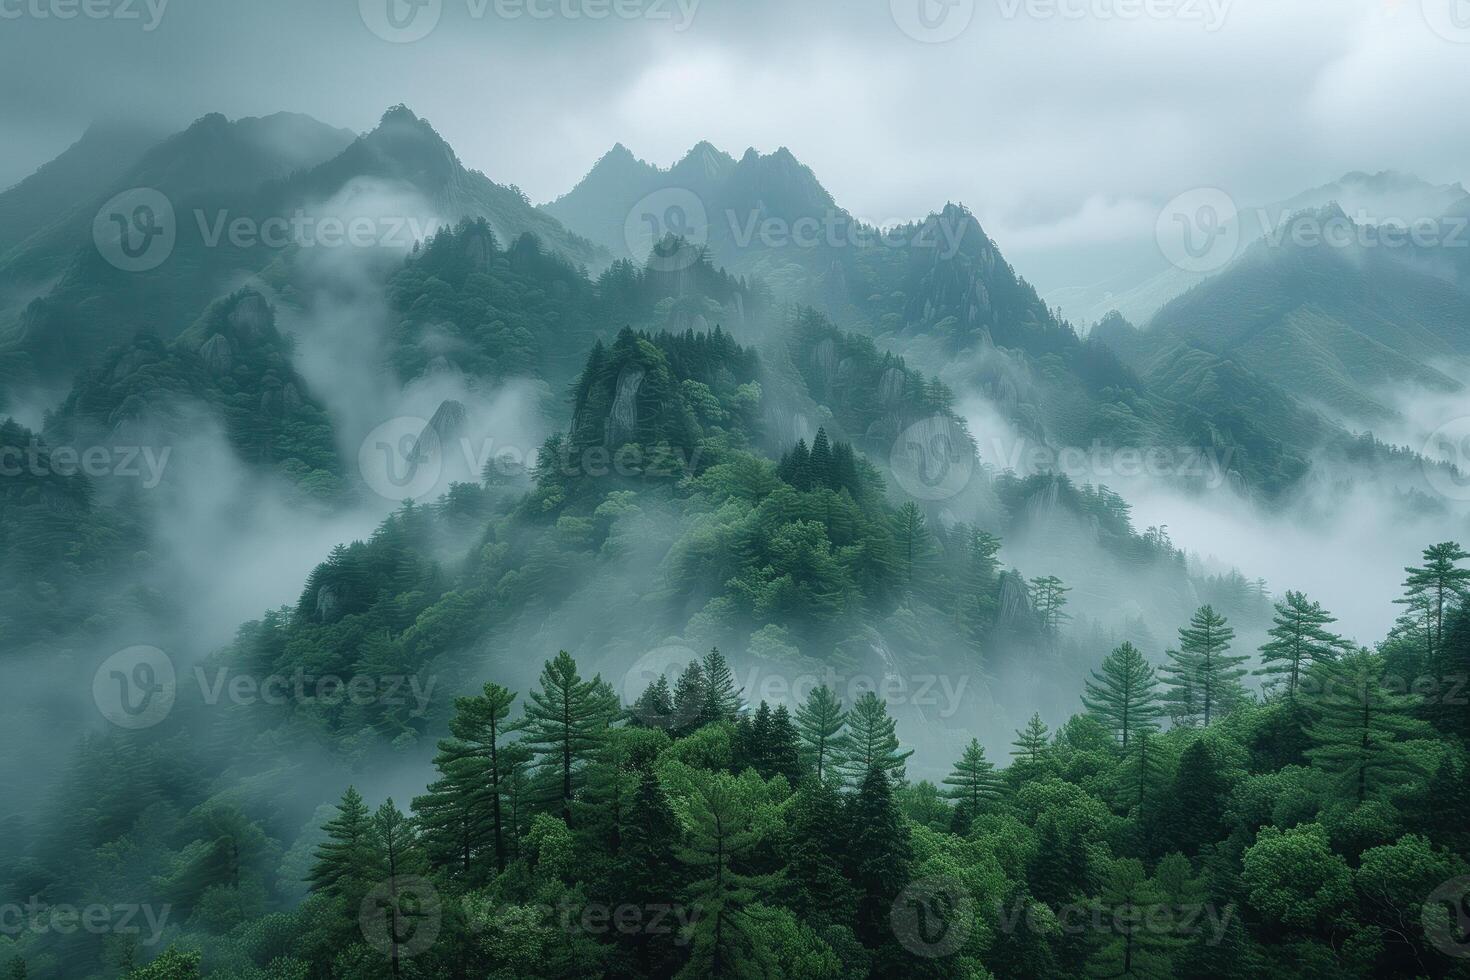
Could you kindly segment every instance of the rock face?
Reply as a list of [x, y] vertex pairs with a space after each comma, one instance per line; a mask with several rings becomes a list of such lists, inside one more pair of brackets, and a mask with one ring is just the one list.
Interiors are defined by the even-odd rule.
[[617, 447], [635, 439], [637, 431], [637, 399], [639, 390], [645, 377], [645, 370], [639, 365], [627, 365], [619, 375], [613, 402], [606, 421], [605, 442], [608, 447]]
[[249, 345], [258, 343], [265, 339], [273, 323], [273, 316], [269, 305], [263, 296], [254, 292], [247, 292], [238, 300], [229, 316], [229, 322], [236, 336]]
[[445, 446], [450, 444], [464, 432], [467, 419], [467, 413], [462, 403], [455, 400], [447, 400], [442, 403], [415, 442], [412, 460], [420, 462], [431, 460], [440, 456], [443, 452]]
[[207, 370], [212, 374], [219, 375], [224, 375], [229, 373], [233, 365], [233, 348], [229, 341], [224, 335], [216, 333], [202, 345], [199, 352]]

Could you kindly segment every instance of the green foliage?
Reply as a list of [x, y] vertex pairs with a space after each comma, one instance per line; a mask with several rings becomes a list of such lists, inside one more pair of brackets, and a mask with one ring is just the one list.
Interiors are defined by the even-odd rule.
[[1157, 690], [1158, 681], [1153, 668], [1130, 642], [1125, 641], [1104, 659], [1100, 673], [1095, 671], [1091, 679], [1085, 682], [1084, 706], [1115, 733], [1124, 752], [1128, 749], [1130, 736], [1136, 736], [1140, 733], [1157, 730], [1157, 721], [1163, 713]]
[[1179, 649], [1167, 651], [1170, 663], [1163, 669], [1169, 689], [1167, 700], [1171, 716], [1178, 723], [1199, 723], [1207, 726], [1231, 710], [1245, 695], [1239, 680], [1247, 673], [1241, 665], [1249, 658], [1228, 653], [1234, 634], [1225, 617], [1207, 605], [1196, 611], [1189, 625], [1179, 629]]

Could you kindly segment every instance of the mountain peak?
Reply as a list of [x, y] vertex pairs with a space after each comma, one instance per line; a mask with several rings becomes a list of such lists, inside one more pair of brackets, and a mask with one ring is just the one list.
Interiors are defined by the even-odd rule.
[[411, 124], [421, 121], [416, 114], [403, 103], [399, 103], [386, 109], [379, 121], [379, 128], [386, 125], [406, 123]]

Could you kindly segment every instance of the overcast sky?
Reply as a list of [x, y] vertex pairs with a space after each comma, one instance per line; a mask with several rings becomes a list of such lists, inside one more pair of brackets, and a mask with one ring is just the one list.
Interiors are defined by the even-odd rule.
[[[855, 215], [877, 222], [920, 215], [952, 199], [967, 203], [1011, 252], [1129, 236], [1152, 227], [1160, 204], [1188, 188], [1216, 185], [1245, 202], [1275, 201], [1353, 170], [1401, 169], [1440, 183], [1470, 177], [1470, 130], [1463, 118], [1470, 87], [1470, 0], [415, 0], [276, 0], [0, 0], [0, 186], [8, 186], [69, 144], [91, 120], [118, 113], [180, 124], [211, 110], [233, 117], [291, 109], [358, 131], [370, 128], [385, 107], [402, 101], [433, 122], [469, 164], [543, 202], [565, 191], [617, 140], [651, 162], [668, 165], [703, 138], [730, 150], [790, 148]], [[434, 28], [417, 41], [391, 41], [390, 3], [406, 37]]]

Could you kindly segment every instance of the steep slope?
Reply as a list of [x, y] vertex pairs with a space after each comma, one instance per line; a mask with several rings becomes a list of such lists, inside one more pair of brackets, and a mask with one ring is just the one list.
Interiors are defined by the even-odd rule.
[[592, 266], [605, 265], [609, 259], [596, 245], [566, 231], [558, 221], [533, 207], [518, 189], [497, 184], [480, 172], [466, 169], [447, 142], [428, 123], [400, 104], [387, 110], [376, 129], [353, 142], [341, 154], [305, 174], [286, 189], [291, 197], [307, 200], [331, 198], [355, 180], [373, 179], [393, 183], [424, 197], [433, 210], [434, 216], [450, 224], [465, 218], [484, 218], [502, 241], [512, 241], [525, 233], [536, 235], [544, 244], [577, 263]]
[[0, 256], [81, 203], [93, 200], [136, 164], [145, 151], [159, 142], [164, 135], [147, 126], [113, 123], [90, 126], [79, 140], [27, 178], [0, 194]]
[[68, 201], [35, 236], [6, 255], [0, 248], [0, 282], [55, 276], [78, 247], [90, 243], [93, 220], [100, 206], [116, 193], [138, 187], [157, 191], [179, 208], [181, 204], [209, 194], [249, 191], [268, 181], [284, 178], [339, 154], [355, 137], [350, 131], [334, 128], [302, 114], [282, 112], [263, 117], [247, 117], [232, 121], [216, 112], [200, 118], [186, 129], [155, 144], [123, 170], [82, 197]]
[[[156, 190], [172, 204], [176, 236], [154, 266], [136, 271], [119, 267], [91, 243], [96, 201], [27, 243], [0, 272], [0, 280], [61, 277], [54, 288], [0, 325], [0, 375], [13, 385], [66, 382], [110, 346], [146, 330], [167, 341], [184, 329], [208, 304], [272, 265], [289, 286], [293, 256], [335, 251], [371, 261], [378, 253], [395, 260], [438, 227], [463, 217], [482, 218], [507, 242], [529, 232], [576, 263], [601, 264], [606, 255], [530, 206], [520, 193], [464, 168], [451, 149], [427, 123], [402, 106], [388, 110], [377, 129], [359, 139], [294, 115], [231, 123], [218, 116], [206, 117], [149, 153], [119, 184]], [[340, 231], [361, 220], [370, 232], [360, 244]], [[237, 225], [248, 230], [243, 238], [232, 234]]]
[[[1394, 222], [1412, 226], [1470, 206], [1470, 194], [1459, 184], [1436, 185], [1409, 174], [1386, 171], [1375, 174], [1355, 172], [1287, 199], [1262, 206], [1243, 206], [1233, 223], [1242, 250], [1277, 227], [1295, 213], [1335, 205], [1358, 223], [1377, 225]], [[1207, 274], [1190, 272], [1167, 265], [1154, 244], [1149, 243], [1131, 271], [1096, 282], [1046, 290], [1047, 302], [1063, 309], [1075, 322], [1085, 325], [1094, 323], [1114, 309], [1136, 324], [1144, 325], [1170, 301], [1209, 278]]]
[[1296, 237], [1290, 230], [1277, 242], [1262, 238], [1226, 271], [1173, 301], [1158, 313], [1145, 336], [1154, 352], [1183, 341], [1235, 359], [1305, 400], [1324, 405], [1341, 416], [1370, 422], [1385, 419], [1393, 413], [1379, 391], [1395, 383], [1457, 391], [1459, 384], [1436, 368], [1437, 364], [1470, 353], [1470, 294], [1403, 259], [1397, 250], [1373, 243], [1373, 230], [1358, 225], [1338, 208], [1295, 215], [1291, 228], [1335, 227], [1344, 230], [1343, 245]]

